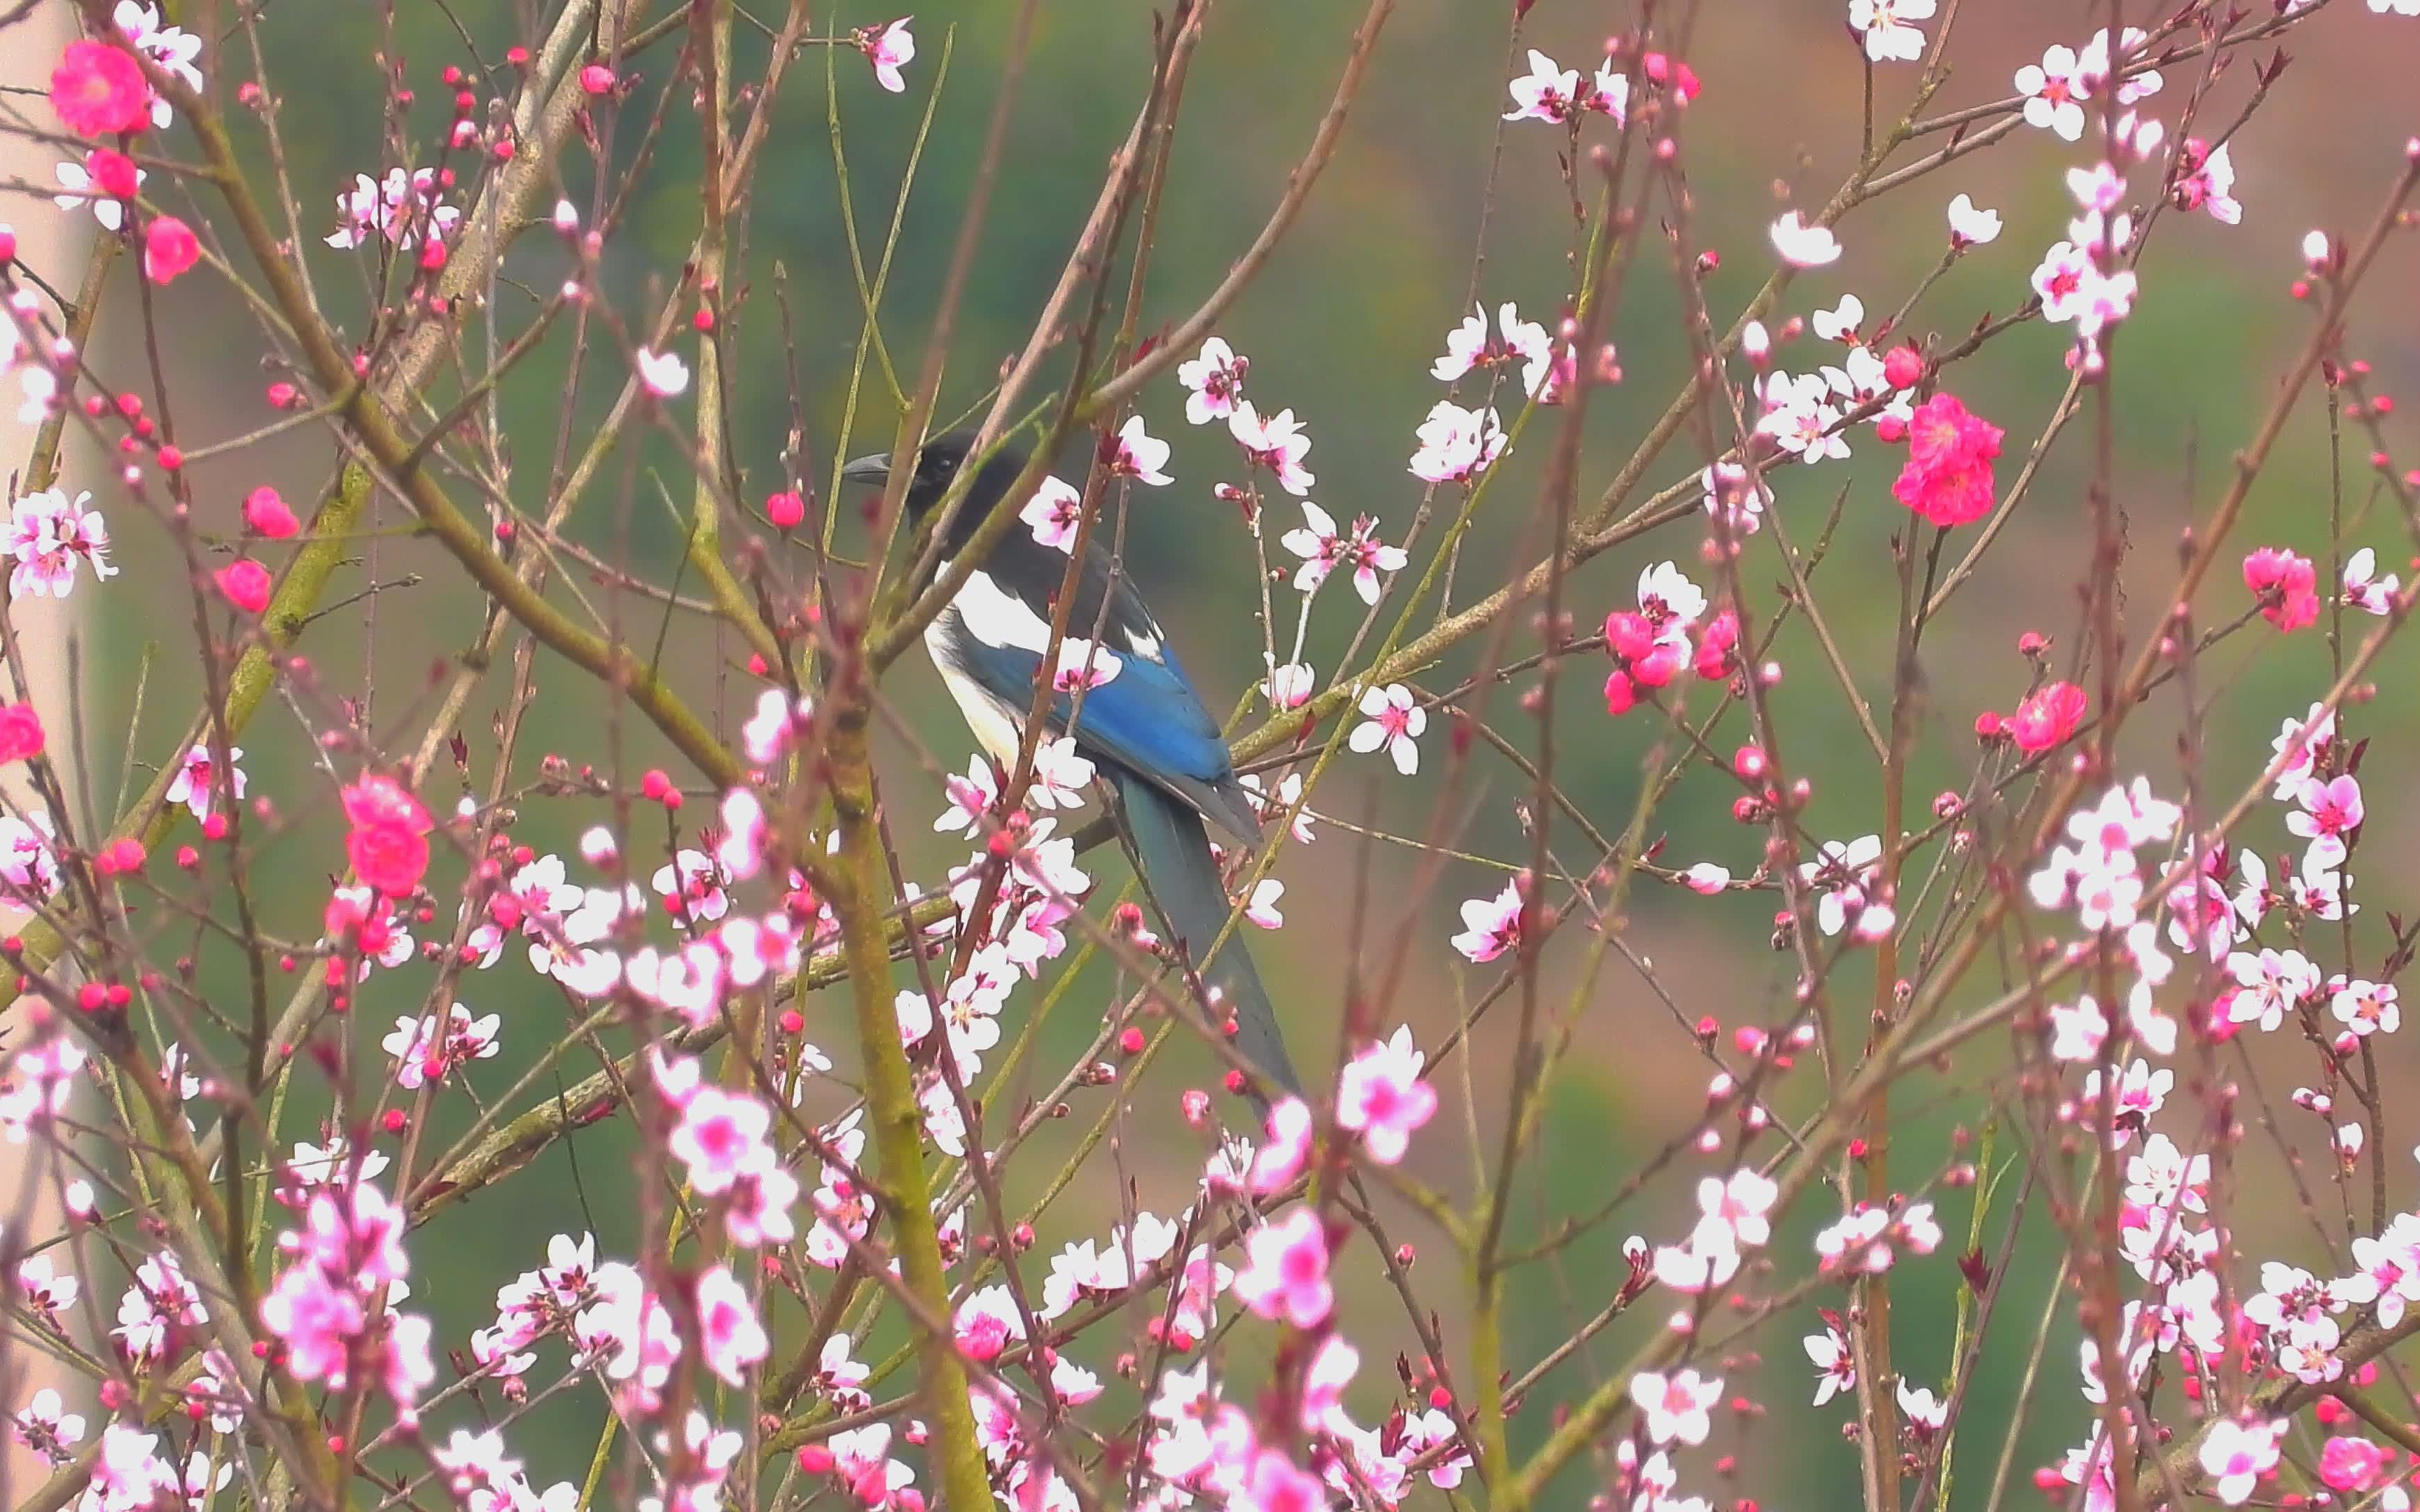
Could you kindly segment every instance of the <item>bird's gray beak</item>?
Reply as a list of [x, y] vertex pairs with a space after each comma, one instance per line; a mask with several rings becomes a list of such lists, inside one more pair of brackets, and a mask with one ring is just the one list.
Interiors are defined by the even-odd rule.
[[874, 454], [845, 463], [840, 475], [845, 482], [878, 485], [886, 483], [891, 468], [891, 457], [889, 454]]

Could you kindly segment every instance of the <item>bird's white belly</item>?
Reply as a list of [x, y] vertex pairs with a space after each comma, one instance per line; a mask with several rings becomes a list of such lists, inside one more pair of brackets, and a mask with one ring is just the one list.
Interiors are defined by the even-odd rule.
[[1025, 710], [1014, 710], [985, 690], [963, 671], [948, 649], [947, 636], [940, 620], [925, 630], [924, 639], [931, 657], [982, 750], [1005, 770], [1013, 766], [1020, 747], [1020, 727]]

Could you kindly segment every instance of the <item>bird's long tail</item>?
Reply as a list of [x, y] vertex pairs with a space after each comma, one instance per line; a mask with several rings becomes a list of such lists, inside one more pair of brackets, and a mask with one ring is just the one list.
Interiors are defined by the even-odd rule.
[[1238, 1027], [1233, 1046], [1277, 1089], [1300, 1094], [1301, 1084], [1288, 1057], [1274, 1009], [1238, 930], [1231, 930], [1213, 959], [1203, 962], [1203, 954], [1221, 932], [1233, 911], [1201, 817], [1193, 809], [1134, 773], [1113, 772], [1139, 869], [1146, 879], [1152, 898], [1187, 949], [1205, 989], [1215, 989], [1233, 1011]]

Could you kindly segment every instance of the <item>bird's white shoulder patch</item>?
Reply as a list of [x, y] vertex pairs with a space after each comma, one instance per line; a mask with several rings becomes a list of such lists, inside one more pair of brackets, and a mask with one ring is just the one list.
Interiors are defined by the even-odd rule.
[[1049, 643], [1050, 625], [1024, 602], [1001, 589], [988, 574], [979, 570], [970, 576], [952, 603], [968, 633], [984, 644], [999, 649], [1018, 649], [1040, 656]]

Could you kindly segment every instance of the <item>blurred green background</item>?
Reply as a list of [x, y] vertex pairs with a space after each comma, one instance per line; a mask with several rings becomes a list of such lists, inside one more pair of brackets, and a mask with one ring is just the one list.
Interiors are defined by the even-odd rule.
[[[1487, 218], [1481, 301], [1550, 321], [1573, 281], [1560, 131], [1536, 123], [1505, 125], [1492, 207], [1483, 199], [1506, 81], [1510, 5], [1404, 0], [1333, 163], [1287, 242], [1224, 324], [1263, 410], [1291, 406], [1311, 428], [1316, 500], [1400, 539], [1421, 486], [1404, 469], [1418, 422], [1441, 391], [1426, 373], [1465, 311], [1482, 214]], [[2140, 636], [2173, 573], [2173, 544], [2266, 404], [2309, 313], [2285, 295], [2310, 227], [2363, 224], [2398, 163], [2406, 125], [2372, 108], [2410, 72], [2417, 32], [2338, 3], [2291, 39], [2295, 62], [2265, 109], [2234, 139], [2245, 224], [2164, 214], [2137, 314], [2122, 330], [2115, 391], [2128, 607]], [[1705, 84], [1680, 140], [1695, 195], [1683, 255], [1716, 249], [1723, 268], [1706, 283], [1719, 324], [1762, 283], [1784, 194], [1821, 204], [1854, 160], [1864, 76], [1839, 6], [1779, 0], [1697, 8], [1684, 53]], [[861, 321], [826, 122], [825, 54], [792, 69], [748, 208], [733, 378], [735, 437], [752, 499], [777, 486], [790, 398], [774, 269], [785, 273], [817, 486], [842, 445], [886, 447], [896, 412], [871, 374], [853, 442], [835, 434]], [[1022, 345], [1147, 79], [1149, 13], [1113, 2], [1043, 7], [940, 409], [954, 414], [980, 400], [998, 363]], [[1255, 235], [1326, 105], [1356, 7], [1221, 0], [1192, 72], [1154, 257], [1145, 325], [1179, 320]], [[999, 83], [1015, 7], [920, 11], [906, 97], [876, 87], [854, 52], [830, 55], [858, 221], [868, 257], [885, 224], [945, 51], [947, 80], [905, 220], [881, 329], [911, 383]], [[1445, 944], [1462, 897], [1493, 894], [1502, 877], [1474, 864], [1416, 896], [1409, 852], [1330, 825], [1281, 864], [1288, 928], [1253, 947], [1288, 989], [1297, 1058], [1316, 1069], [1330, 1056], [1347, 972], [1384, 969], [1408, 923], [1407, 967], [1385, 1020], [1435, 1038], [1490, 977], [1463, 969]], [[1709, 1067], [1650, 986], [1616, 958], [1591, 984], [1575, 971], [1581, 940], [1550, 957], [1549, 1003], [1586, 988], [1536, 1162], [1512, 1209], [1523, 1238], [1594, 1210], [1697, 1118]], [[1899, 306], [1944, 244], [1943, 208], [1957, 192], [2008, 221], [1998, 242], [1972, 255], [1916, 308], [1909, 331], [1956, 340], [1986, 313], [2007, 313], [2026, 296], [2026, 276], [2071, 208], [2062, 168], [2089, 160], [2046, 133], [2028, 131], [1860, 209], [1839, 228], [1849, 252], [1792, 290], [1788, 315], [1858, 292], [1869, 327]], [[2084, 565], [2088, 421], [2046, 463], [2024, 515], [1927, 641], [1924, 746], [1913, 794], [1963, 786], [1974, 714], [2014, 706], [2028, 674], [2015, 639], [2028, 629], [2071, 640]], [[415, 157], [427, 162], [450, 63], [469, 64], [460, 35], [437, 8], [317, 5], [262, 26], [307, 237], [356, 171], [376, 174], [399, 160], [381, 143], [378, 53], [421, 95], [405, 122]], [[1217, 705], [1259, 675], [1252, 552], [1235, 510], [1210, 495], [1236, 471], [1224, 436], [1188, 429], [1171, 380], [1146, 393], [1150, 428], [1174, 443], [1174, 487], [1138, 492], [1127, 527], [1130, 563]], [[626, 1125], [582, 1133], [513, 1182], [448, 1212], [423, 1236], [416, 1284], [447, 1349], [490, 1319], [492, 1288], [542, 1258], [546, 1236], [592, 1227], [611, 1254], [633, 1241]], [[1740, 1492], [1836, 1509], [1856, 1499], [1846, 1403], [1804, 1409], [1814, 1385], [1796, 1339], [1816, 1326], [1811, 1303], [1719, 1365], [1768, 1414], [1724, 1423], [1714, 1443], [1741, 1457]], [[1638, 890], [1624, 935], [1687, 1017], [1766, 1023], [1786, 1013], [1788, 960], [1768, 949], [1774, 899]], [[1886, 695], [1894, 585], [1887, 543], [1909, 518], [1887, 494], [1896, 458], [1863, 435], [1856, 458], [1771, 478], [1802, 546], [1848, 486], [1838, 535], [1817, 586], [1869, 699]], [[330, 688], [379, 672], [368, 721], [378, 739], [405, 747], [418, 734], [432, 659], [459, 648], [477, 603], [438, 562], [404, 541], [364, 565], [381, 581], [419, 569], [427, 580], [382, 596], [373, 656], [350, 613], [315, 626], [312, 654]], [[675, 93], [625, 228], [607, 244], [610, 292], [627, 311], [677, 275], [696, 224], [700, 147], [675, 43], [635, 64], [640, 82], [614, 137], [622, 168], [659, 92]], [[1668, 254], [1653, 209], [1612, 328], [1625, 377], [1597, 396], [1581, 469], [1583, 498], [1600, 490], [1688, 371]], [[1514, 1288], [1509, 1356], [1516, 1372], [1570, 1335], [1617, 1284], [1622, 1238], [1676, 1236], [1688, 1221], [1691, 1180], [1671, 1174]], [[2318, 635], [2223, 648], [2205, 671], [2226, 689], [2210, 724], [2206, 778], [2231, 794], [2267, 757], [2267, 736], [2325, 687], [2327, 650]], [[1876, 774], [1803, 626], [1780, 642], [1792, 766], [1816, 784], [1811, 827], [1842, 840], [1876, 829]], [[260, 423], [258, 337], [222, 292], [173, 290], [181, 424], [212, 440]], [[1954, 1501], [1979, 1506], [2012, 1412], [2056, 1252], [2037, 1220], [1994, 1324], [1990, 1366], [1972, 1388]], [[122, 728], [132, 680], [121, 670], [148, 640], [178, 644], [180, 571], [153, 531], [118, 532], [130, 577], [95, 602], [96, 729]], [[1626, 823], [1656, 731], [1640, 716], [1610, 722], [1594, 697], [1600, 666], [1569, 674], [1559, 773], [1607, 830]], [[1936, 113], [2007, 94], [2010, 70], [2055, 41], [2080, 46], [2106, 8], [1969, 6]], [[666, 581], [679, 537], [654, 478], [686, 497], [660, 437], [611, 468], [570, 533]], [[2058, 332], [2032, 324], [2004, 337], [1949, 385], [2008, 434], [2004, 486], [2066, 381]], [[2325, 563], [2327, 437], [2307, 404], [2257, 492], [2242, 534]], [[612, 720], [579, 673], [542, 659], [524, 766], [547, 750], [634, 772], [662, 754]], [[1501, 1020], [1481, 1030], [1474, 1145], [1459, 1060], [1412, 1166], [1425, 1181], [1466, 1192], [1477, 1149], [1490, 1149], [1508, 1062]], [[1139, 1205], [1161, 1213], [1188, 1198], [1202, 1149], [1173, 1115], [1174, 1079], [1159, 1078], [1121, 1138]], [[535, 509], [566, 388], [559, 339], [508, 384], [502, 408], [518, 503]], [[1421, 779], [1348, 757], [1316, 807], [1415, 834], [1437, 800], [1445, 741], [1433, 725]], [[1929, 1183], [1953, 1157], [1950, 1135], [1998, 1049], [1903, 1096], [1895, 1167], [1903, 1184]], [[1692, 778], [1657, 818], [1667, 860], [1750, 871], [1759, 839], [1730, 822], [1723, 784]], [[1947, 1250], [1897, 1282], [1901, 1367], [1914, 1383], [1943, 1388], [1957, 1279]], [[473, 1084], [491, 1095], [555, 1029], [564, 1010], [514, 959], [459, 995], [476, 1011], [502, 1011], [508, 1049]], [[197, 471], [209, 525], [231, 529], [242, 492], [260, 482], [314, 489], [326, 474], [326, 443], [306, 433]], [[1544, 447], [1533, 441], [1510, 463], [1459, 566], [1458, 604], [1519, 557]], [[1668, 1312], [1656, 1297], [1585, 1348], [1533, 1394], [1517, 1425], [1518, 1446], [1626, 1358]], [[1366, 1250], [1355, 1252], [1345, 1315], [1366, 1350], [1357, 1412], [1383, 1413], [1394, 1348], [1418, 1355]], [[338, 849], [322, 821], [275, 841], [269, 908], [281, 929], [309, 938]], [[1665, 559], [1704, 576], [1694, 521], [1609, 554], [1583, 570], [1570, 601], [1582, 623], [1627, 602], [1638, 569]], [[1482, 755], [1476, 782], [1451, 797], [1466, 849], [1507, 858], [1527, 853], [1514, 810], [1524, 782]], [[2082, 1437], [2065, 1317], [2051, 1327], [2021, 1478]], [[536, 1482], [578, 1475], [595, 1394], [576, 1390], [537, 1409], [519, 1441]], [[2392, 392], [2413, 369], [2400, 245], [2385, 264], [2356, 345]], [[280, 709], [245, 741], [255, 787], [325, 820], [302, 745]], [[1590, 69], [1629, 8], [1541, 0], [1519, 39]], [[914, 874], [933, 883], [962, 853], [927, 831], [939, 792], [902, 748], [890, 791]], [[676, 622], [667, 646], [693, 698], [734, 728], [752, 699], [717, 660], [739, 654]], [[2365, 872], [2371, 898], [2409, 881], [2411, 814], [2391, 784], [2374, 782]], [[966, 738], [921, 659], [907, 666], [895, 696], [913, 732], [947, 766], [963, 766]], [[1461, 1345], [1459, 1279], [1443, 1241], [1401, 1212], [1394, 1236], [1420, 1245], [1423, 1296]], [[450, 7], [500, 85], [504, 48], [524, 39], [517, 7], [476, 0]], [[1039, 1227], [1046, 1253], [1114, 1219], [1107, 1180], [1079, 1184]], [[541, 850], [607, 815], [602, 805], [532, 802], [516, 833]], [[1309, 660], [1330, 676], [1358, 612], [1340, 584], [1314, 617]], [[2131, 751], [2172, 792], [2174, 708], [2164, 704], [2130, 726]], [[355, 1019], [373, 1041], [427, 980], [425, 966], [382, 976]], [[2399, 657], [2361, 729], [2408, 738], [2415, 714]], [[1063, 1058], [1085, 1041], [1107, 979], [1073, 994], [1046, 1042]], [[132, 752], [156, 762], [185, 714], [156, 682]], [[1043, 1139], [1010, 1183], [1029, 1198], [1101, 1094]], [[1786, 1279], [1833, 1212], [1819, 1193], [1776, 1244]], [[359, 282], [343, 255], [307, 247], [334, 305], [360, 316]], [[2273, 1237], [2247, 1209], [2247, 1250], [2309, 1247], [2281, 1186]], [[542, 291], [564, 276], [561, 249], [541, 232], [511, 270]], [[576, 445], [622, 371], [609, 356], [573, 399]], [[462, 721], [483, 784], [501, 680]], [[2227, 123], [2249, 96], [2247, 67], [2226, 73], [2203, 121]], [[845, 1012], [815, 1004], [808, 1032], [846, 1064]], [[1685, 436], [1649, 474], [1650, 488], [1687, 476], [1702, 462]], [[2373, 507], [2358, 537], [2399, 565], [2392, 509]], [[1557, 1505], [1577, 1507], [1610, 1473], [1576, 1466], [1557, 1485]], [[1913, 67], [1885, 68], [1873, 80], [1884, 119], [1896, 118]], [[1684, 1457], [1683, 1490], [1720, 1494], [1712, 1450]], [[2175, 68], [2152, 108], [2173, 122], [2199, 69]], [[1775, 558], [1760, 539], [1745, 564], [1769, 616]], [[738, 43], [738, 76], [761, 76], [765, 40], [749, 27]], [[1971, 1193], [1941, 1192], [1940, 1217], [1960, 1242]], [[1776, 1103], [1802, 1116], [1816, 1104], [1807, 1072]], [[815, 16], [841, 29], [889, 19], [861, 7]], [[1534, 749], [1535, 733], [1500, 694], [1492, 713]], [[2288, 842], [2270, 811], [2248, 838], [2273, 853]], [[1366, 879], [1370, 922], [1352, 941], [1349, 900]], [[1426, 681], [1442, 687], [1474, 664], [1467, 646]], [[2214, 617], [2242, 597], [2229, 574], [2216, 575]], [[1804, 371], [1817, 361], [1811, 334], [1779, 364]], [[2323, 1160], [2322, 1125], [2286, 1128]], [[1105, 851], [1087, 864], [1114, 887], [1123, 865]], [[209, 980], [235, 984], [233, 963], [206, 957]], [[1281, 644], [1295, 596], [1277, 586]], [[1090, 1343], [1075, 1352], [1097, 1368], [1109, 1354]]]

